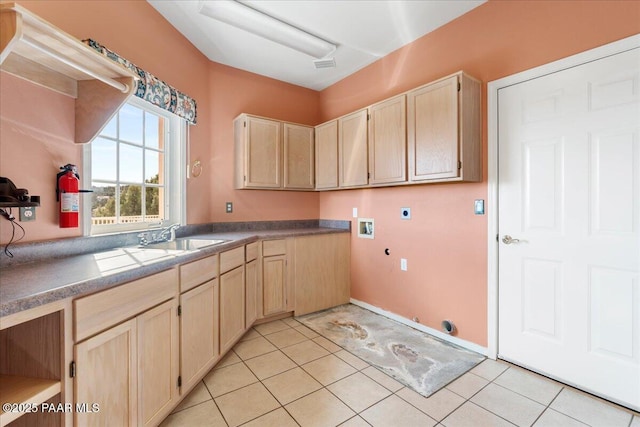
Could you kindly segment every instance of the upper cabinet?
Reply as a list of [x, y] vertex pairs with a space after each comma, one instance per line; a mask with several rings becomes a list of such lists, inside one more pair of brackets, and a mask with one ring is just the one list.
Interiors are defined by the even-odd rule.
[[314, 131], [313, 127], [298, 125], [260, 117], [243, 114], [236, 118], [234, 122], [235, 154], [235, 188], [240, 189], [279, 189], [314, 190]]
[[407, 93], [408, 105], [408, 128], [409, 178], [411, 182], [478, 181], [482, 180], [481, 161], [481, 138], [480, 83], [463, 73], [458, 73], [452, 76], [414, 90]]
[[338, 140], [339, 154], [338, 159], [339, 181], [339, 188], [362, 187], [368, 184], [367, 130], [367, 110], [363, 109], [338, 119]]
[[406, 95], [403, 94], [369, 107], [369, 131], [368, 146], [369, 154], [369, 184], [374, 185], [406, 182], [407, 173]]
[[137, 75], [96, 52], [85, 44], [14, 3], [1, 3], [0, 8], [0, 69], [6, 72], [76, 99], [76, 123], [75, 142], [84, 143], [92, 140], [134, 91]]
[[338, 188], [338, 120], [331, 121], [315, 127], [315, 165], [316, 189], [320, 190], [333, 189]]
[[283, 123], [283, 152], [284, 156], [283, 187], [286, 189], [300, 189], [313, 190], [315, 178], [314, 173], [314, 127], [298, 125], [289, 123]]
[[236, 119], [236, 188], [251, 188], [305, 190], [327, 190], [449, 182], [479, 182], [482, 177], [481, 83], [463, 72], [459, 72], [322, 124], [315, 127], [315, 151], [313, 133], [311, 128], [243, 114]]

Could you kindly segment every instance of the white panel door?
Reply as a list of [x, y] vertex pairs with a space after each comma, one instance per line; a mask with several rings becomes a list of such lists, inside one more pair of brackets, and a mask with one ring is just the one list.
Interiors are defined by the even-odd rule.
[[640, 48], [501, 89], [498, 94], [499, 112], [499, 336], [498, 353], [501, 357], [635, 409], [640, 407]]

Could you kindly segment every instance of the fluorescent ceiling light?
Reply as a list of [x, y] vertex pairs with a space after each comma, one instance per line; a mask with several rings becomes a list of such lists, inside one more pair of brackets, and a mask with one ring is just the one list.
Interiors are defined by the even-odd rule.
[[323, 58], [335, 51], [337, 46], [329, 42], [252, 8], [235, 0], [219, 0], [209, 1], [201, 0], [199, 6], [199, 12], [204, 15], [283, 45], [316, 58]]

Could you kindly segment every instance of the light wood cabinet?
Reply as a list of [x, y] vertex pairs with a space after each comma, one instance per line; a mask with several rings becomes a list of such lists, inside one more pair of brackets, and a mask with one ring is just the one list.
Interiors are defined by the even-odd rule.
[[292, 288], [289, 287], [288, 250], [288, 246], [292, 244], [293, 239], [275, 239], [262, 241], [262, 263], [261, 267], [262, 302], [261, 313], [262, 317], [267, 317], [273, 315], [291, 311], [294, 303], [292, 296]]
[[368, 185], [368, 160], [367, 137], [367, 110], [363, 109], [338, 119], [338, 138], [339, 154], [338, 158], [339, 180], [339, 188], [362, 187]]
[[245, 332], [245, 277], [244, 264], [220, 276], [220, 344], [221, 352], [224, 353], [232, 347], [235, 343]]
[[132, 426], [158, 425], [170, 412], [178, 400], [178, 334], [177, 301], [173, 299], [109, 329], [80, 343], [75, 346], [75, 356], [76, 374], [75, 378], [76, 396], [76, 403], [87, 403], [99, 405], [99, 411], [86, 412], [76, 411], [76, 425], [89, 426], [95, 425]]
[[288, 189], [300, 189], [313, 190], [315, 181], [314, 168], [314, 127], [297, 125], [289, 123], [283, 123], [283, 151], [284, 155], [283, 188]]
[[80, 343], [75, 346], [75, 361], [76, 365], [75, 388], [75, 402], [95, 403], [99, 405], [100, 411], [88, 413], [80, 412], [75, 413], [75, 424], [79, 426], [134, 426], [138, 423], [137, 410], [138, 390], [137, 323], [135, 318], [118, 325]]
[[158, 425], [171, 411], [178, 400], [179, 392], [178, 382], [179, 366], [178, 300], [174, 298], [144, 313], [137, 317], [138, 405], [138, 415], [137, 426], [144, 426]]
[[295, 316], [301, 315], [348, 303], [350, 298], [350, 233], [337, 233], [315, 236], [295, 237], [294, 275], [295, 279]]
[[316, 189], [320, 190], [333, 189], [338, 188], [338, 121], [334, 120], [315, 127], [315, 163]]
[[245, 285], [245, 329], [249, 329], [256, 320], [258, 316], [258, 260], [258, 241], [250, 244], [246, 245]]
[[247, 115], [242, 115], [234, 121], [235, 134], [236, 188], [276, 189], [282, 187], [281, 175], [282, 165], [281, 122]]
[[219, 314], [219, 293], [218, 278], [208, 281], [180, 295], [180, 359], [181, 391], [183, 395], [193, 388], [204, 375], [208, 372], [220, 355], [218, 338]]
[[235, 188], [240, 189], [269, 189], [314, 190], [314, 128], [250, 115], [242, 114], [235, 119], [234, 123], [235, 167]]
[[406, 122], [406, 96], [404, 94], [379, 103], [369, 107], [369, 131], [368, 135], [369, 163], [369, 184], [374, 185], [396, 183], [401, 183], [407, 180], [407, 151]]
[[267, 316], [286, 311], [287, 304], [286, 297], [286, 263], [287, 265], [286, 255], [278, 255], [263, 258], [263, 315]]
[[96, 403], [101, 408], [99, 412], [76, 412], [76, 425], [154, 425], [159, 423], [176, 404], [178, 397], [178, 371], [179, 349], [177, 297], [178, 284], [177, 269], [171, 269], [95, 294], [74, 301], [74, 309], [76, 338], [75, 353], [75, 403]]
[[481, 126], [480, 83], [461, 72], [449, 77], [408, 92], [408, 128], [409, 178], [411, 182], [470, 181], [482, 181]]
[[218, 254], [180, 265], [180, 305], [179, 309], [180, 317], [180, 372], [181, 384], [180, 391], [182, 395], [189, 392], [210, 369], [220, 356], [219, 345], [219, 287], [218, 280], [220, 260]]

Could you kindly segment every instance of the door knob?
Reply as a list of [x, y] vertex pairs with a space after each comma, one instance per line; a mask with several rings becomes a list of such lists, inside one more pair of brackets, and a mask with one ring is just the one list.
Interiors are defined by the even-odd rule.
[[517, 243], [521, 241], [519, 239], [515, 239], [508, 235], [505, 235], [502, 239], [502, 241], [503, 243], [508, 245], [513, 243]]

